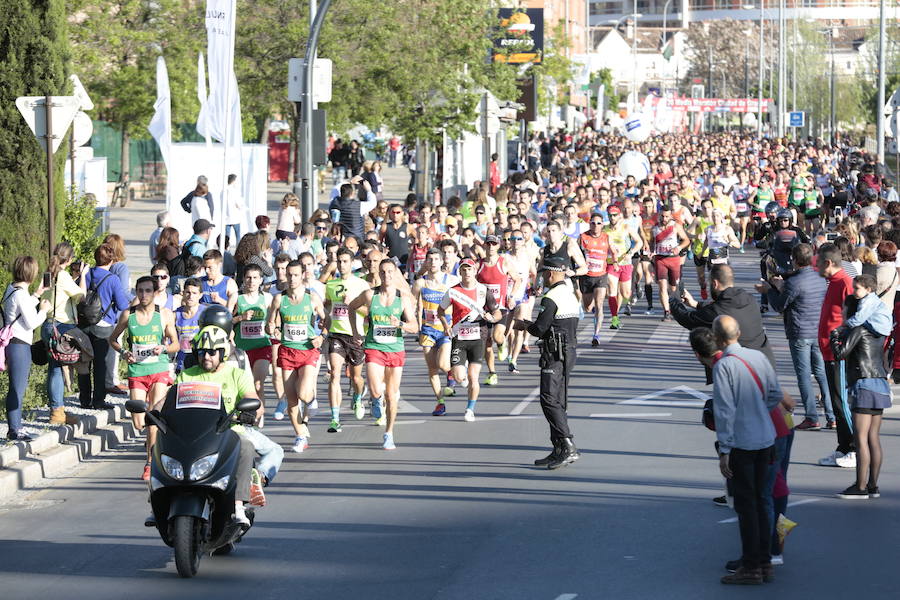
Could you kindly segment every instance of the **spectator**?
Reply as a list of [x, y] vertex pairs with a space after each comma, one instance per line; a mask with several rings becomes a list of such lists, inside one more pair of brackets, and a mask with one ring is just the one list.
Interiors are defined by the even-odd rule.
[[[120, 235], [111, 233], [104, 238], [103, 243], [109, 245], [114, 250], [114, 261], [110, 266], [110, 271], [120, 279], [123, 288], [130, 299], [130, 272], [126, 262], [126, 256], [124, 240]], [[109, 348], [106, 357], [106, 389], [107, 393], [124, 396], [128, 394], [128, 387], [121, 383], [118, 370], [120, 354]], [[114, 324], [118, 319], [120, 310], [110, 315]]]
[[195, 222], [200, 219], [212, 220], [214, 213], [214, 202], [212, 194], [208, 191], [208, 181], [206, 177], [201, 175], [197, 180], [197, 187], [180, 201], [180, 205], [184, 211], [191, 214], [191, 221]]
[[274, 271], [271, 265], [272, 250], [268, 241], [268, 234], [261, 231], [244, 236], [238, 244], [234, 257], [237, 266], [236, 281], [243, 283], [245, 268], [250, 265], [254, 265], [260, 268], [264, 281], [270, 280], [274, 275]]
[[184, 247], [184, 254], [192, 256], [202, 257], [208, 249], [208, 244], [214, 225], [204, 218], [194, 222], [193, 227], [194, 235], [185, 242]]
[[[229, 277], [234, 278], [237, 270], [237, 266], [233, 254], [226, 249], [230, 247], [230, 238], [226, 235], [224, 247], [226, 250], [222, 253], [223, 259], [222, 273]], [[221, 234], [216, 239], [216, 243], [215, 247], [219, 249], [221, 242]]]
[[890, 311], [894, 311], [896, 288], [900, 278], [895, 264], [897, 256], [897, 247], [893, 242], [885, 240], [879, 242], [876, 247], [877, 263], [873, 265], [869, 264], [863, 264], [863, 274], [873, 275], [876, 281], [875, 293]]
[[400, 138], [396, 135], [392, 135], [388, 142], [389, 155], [388, 166], [390, 168], [395, 168], [397, 165], [397, 157], [401, 144]]
[[361, 201], [357, 196], [355, 187], [353, 183], [347, 183], [340, 186], [340, 197], [331, 202], [329, 210], [339, 211], [339, 222], [342, 226], [343, 234], [352, 234], [359, 238], [364, 237], [362, 216], [372, 210], [377, 203], [377, 199], [371, 190], [367, 181], [362, 181], [362, 189], [359, 194], [364, 194], [365, 200]]
[[149, 240], [149, 251], [151, 263], [157, 263], [157, 251], [160, 241], [161, 235], [164, 229], [170, 226], [170, 213], [167, 211], [162, 211], [156, 215], [157, 228], [151, 233]]
[[818, 461], [818, 465], [851, 468], [855, 467], [856, 457], [854, 442], [849, 420], [849, 411], [847, 407], [845, 391], [842, 385], [840, 364], [832, 351], [829, 341], [831, 332], [842, 325], [844, 301], [852, 292], [852, 280], [842, 266], [842, 251], [836, 244], [826, 243], [818, 248], [816, 265], [819, 275], [827, 280], [828, 284], [818, 323], [818, 343], [824, 359], [827, 380], [835, 417], [838, 443], [835, 451]]
[[13, 441], [30, 442], [33, 438], [23, 429], [22, 418], [22, 405], [28, 383], [32, 361], [31, 346], [34, 336], [34, 330], [44, 322], [51, 307], [50, 302], [45, 299], [37, 300], [45, 290], [41, 282], [33, 295], [29, 295], [28, 288], [37, 278], [39, 269], [37, 261], [32, 256], [19, 256], [13, 261], [12, 272], [13, 281], [6, 289], [1, 303], [4, 326], [10, 325], [12, 337], [5, 349], [6, 369], [8, 373], [8, 389], [5, 401], [8, 424], [7, 438]]
[[775, 430], [770, 413], [784, 398], [773, 367], [766, 356], [760, 352], [743, 347], [737, 342], [741, 335], [738, 323], [732, 316], [720, 315], [713, 322], [713, 333], [722, 355], [717, 358], [698, 346], [695, 350], [700, 360], [713, 371], [713, 408], [722, 476], [729, 479], [738, 518], [742, 549], [741, 563], [734, 573], [720, 579], [724, 584], [759, 584], [772, 578], [770, 549], [772, 530], [769, 511], [774, 481], [770, 476], [771, 465], [775, 457]]
[[157, 258], [156, 262], [165, 262], [169, 267], [172, 272], [171, 261], [181, 254], [181, 245], [179, 239], [179, 234], [177, 229], [170, 227], [165, 227], [161, 232], [155, 254]]
[[302, 218], [300, 210], [300, 200], [294, 193], [286, 193], [282, 200], [277, 220], [276, 237], [278, 240], [289, 239], [297, 239], [296, 229], [302, 222]]
[[365, 160], [362, 148], [360, 146], [357, 140], [352, 140], [350, 143], [347, 155], [347, 166], [350, 171], [351, 178], [356, 177], [359, 173]]
[[130, 299], [120, 279], [110, 272], [114, 262], [115, 250], [108, 244], [101, 244], [94, 252], [95, 266], [87, 271], [85, 277], [87, 290], [95, 289], [100, 297], [101, 304], [104, 308], [98, 323], [85, 329], [91, 342], [94, 356], [92, 374], [78, 374], [80, 404], [83, 408], [106, 409], [114, 407], [105, 401], [107, 390], [107, 363], [105, 359], [109, 349], [109, 338], [120, 312], [128, 308]]
[[332, 168], [333, 185], [336, 186], [347, 178], [347, 163], [349, 154], [348, 150], [344, 146], [342, 141], [339, 137], [335, 142], [333, 147], [328, 156], [328, 160], [331, 162]]
[[224, 194], [225, 214], [225, 229], [224, 233], [228, 239], [229, 230], [233, 231], [236, 243], [240, 240], [242, 235], [241, 224], [243, 220], [244, 210], [244, 200], [238, 183], [236, 174], [229, 174], [227, 178], [227, 183]]
[[768, 295], [770, 305], [783, 315], [785, 331], [805, 413], [805, 419], [795, 428], [799, 430], [820, 430], [816, 399], [811, 384], [811, 378], [815, 377], [826, 413], [826, 429], [834, 429], [835, 423], [823, 357], [817, 341], [817, 325], [826, 290], [826, 283], [811, 266], [813, 254], [810, 244], [799, 244], [792, 249], [791, 253], [796, 272], [786, 279], [775, 277], [770, 282], [757, 285], [757, 290]]
[[[54, 335], [60, 336], [75, 327], [77, 318], [75, 307], [84, 295], [86, 290], [84, 277], [80, 278], [81, 284], [77, 284], [67, 269], [74, 263], [74, 248], [67, 242], [60, 242], [54, 249], [49, 268], [51, 279], [51, 289], [44, 292], [43, 298], [51, 302], [48, 317], [44, 323], [41, 332], [42, 338], [46, 345]], [[51, 410], [50, 425], [63, 425], [66, 421], [64, 405], [64, 386], [63, 367], [53, 358], [49, 357], [46, 387]], [[87, 266], [79, 261], [81, 275], [86, 271]]]

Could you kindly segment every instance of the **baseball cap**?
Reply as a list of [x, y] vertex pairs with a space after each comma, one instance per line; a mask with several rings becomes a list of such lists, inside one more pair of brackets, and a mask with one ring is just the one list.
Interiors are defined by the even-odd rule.
[[215, 226], [209, 221], [205, 219], [198, 219], [193, 225], [193, 233], [197, 234], [201, 233]]
[[476, 264], [474, 260], [470, 258], [465, 258], [460, 261], [459, 265], [460, 267], [467, 266], [474, 268], [476, 267]]
[[487, 235], [485, 238], [485, 243], [495, 243], [499, 244], [500, 242], [499, 238], [495, 235]]
[[607, 213], [610, 214], [621, 214], [621, 209], [616, 205], [612, 205], [607, 209]]

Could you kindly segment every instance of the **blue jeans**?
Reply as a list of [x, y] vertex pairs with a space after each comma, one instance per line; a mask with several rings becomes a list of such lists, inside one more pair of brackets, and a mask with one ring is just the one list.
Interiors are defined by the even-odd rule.
[[337, 166], [333, 168], [332, 172], [333, 178], [333, 185], [336, 186], [337, 185], [347, 178], [347, 166]]
[[811, 379], [813, 375], [817, 381], [825, 410], [827, 420], [834, 421], [835, 417], [833, 411], [825, 370], [825, 364], [818, 343], [817, 339], [790, 338], [788, 341], [793, 364], [797, 376], [801, 399], [805, 409], [805, 417], [814, 421], [818, 421], [818, 412], [812, 386]]
[[88, 336], [91, 342], [94, 356], [92, 363], [92, 374], [78, 376], [80, 405], [84, 407], [99, 406], [105, 402], [106, 396], [106, 382], [107, 368], [105, 359], [109, 348], [109, 338], [114, 326], [96, 325], [87, 329]]
[[12, 339], [5, 349], [7, 370], [9, 381], [9, 386], [5, 402], [10, 433], [19, 432], [22, 426], [22, 404], [27, 387], [32, 363], [31, 352], [31, 346]]
[[[50, 356], [48, 364], [48, 373], [46, 383], [46, 388], [51, 409], [64, 406], [64, 381], [62, 371], [62, 366]], [[52, 335], [53, 325], [54, 321], [46, 321], [43, 325], [41, 331], [41, 337], [45, 343], [47, 343], [49, 349], [49, 341]], [[75, 324], [66, 324], [56, 323], [57, 331], [61, 335], [74, 328]]]
[[[233, 241], [235, 249], [241, 238], [241, 226], [238, 222], [233, 224], [226, 224], [225, 229], [225, 236], [231, 240], [229, 241]], [[228, 233], [230, 229], [234, 231], [234, 237], [229, 237]]]
[[[780, 470], [787, 484], [787, 475], [795, 433], [792, 429], [789, 434], [781, 438], [777, 438], [774, 445], [776, 453], [775, 462], [772, 466], [771, 481], [773, 487], [778, 473]], [[776, 528], [778, 515], [786, 513], [789, 495], [778, 498], [773, 498], [772, 503], [772, 531], [771, 554], [779, 556], [782, 552], [782, 546], [778, 539]]]
[[245, 427], [242, 436], [251, 442], [256, 452], [261, 457], [257, 464], [257, 470], [271, 482], [275, 477], [281, 465], [284, 455], [284, 451], [281, 447], [266, 436], [257, 430], [249, 427]]

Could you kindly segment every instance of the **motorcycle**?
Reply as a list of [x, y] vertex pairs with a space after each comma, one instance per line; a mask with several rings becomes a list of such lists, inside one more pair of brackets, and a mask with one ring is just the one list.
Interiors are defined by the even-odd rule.
[[[152, 450], [150, 488], [150, 501], [157, 529], [162, 540], [173, 549], [177, 572], [182, 577], [189, 578], [197, 573], [202, 554], [228, 555], [250, 528], [232, 520], [235, 505], [236, 473], [239, 460], [241, 439], [230, 427], [236, 423], [252, 424], [260, 404], [258, 399], [240, 400], [232, 412], [225, 412], [217, 387], [206, 382], [184, 382], [171, 388], [162, 409], [146, 412], [145, 402], [133, 400], [126, 401], [126, 409], [132, 413], [146, 413], [148, 424], [158, 427], [157, 441]], [[246, 514], [252, 528], [255, 515], [252, 508], [246, 507]]]

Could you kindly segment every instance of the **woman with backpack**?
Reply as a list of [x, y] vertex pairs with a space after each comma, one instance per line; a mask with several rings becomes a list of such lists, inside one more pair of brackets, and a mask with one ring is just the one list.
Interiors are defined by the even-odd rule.
[[[54, 248], [50, 264], [51, 288], [44, 292], [42, 297], [50, 302], [51, 306], [48, 316], [41, 329], [41, 337], [49, 348], [50, 340], [62, 335], [76, 326], [76, 305], [84, 296], [86, 291], [85, 278], [80, 276], [81, 285], [77, 283], [68, 270], [74, 259], [74, 248], [67, 242], [60, 242]], [[65, 425], [63, 366], [51, 356], [49, 357], [46, 387], [51, 410], [50, 425]], [[82, 263], [82, 276], [87, 268]]]
[[[110, 266], [110, 272], [119, 278], [130, 299], [134, 297], [129, 292], [130, 288], [130, 271], [125, 261], [126, 255], [124, 239], [118, 234], [111, 233], [106, 235], [102, 243], [110, 246], [114, 251], [113, 262]], [[119, 375], [119, 354], [110, 350], [106, 356], [106, 392], [118, 395], [127, 395], [128, 391], [126, 386], [122, 384]], [[118, 318], [118, 311], [112, 315], [114, 323]]]
[[7, 439], [14, 441], [30, 442], [33, 438], [22, 430], [22, 405], [28, 382], [32, 362], [31, 349], [35, 329], [43, 323], [50, 308], [50, 301], [38, 299], [45, 289], [41, 282], [33, 295], [29, 295], [28, 288], [36, 280], [39, 268], [36, 260], [30, 256], [19, 256], [14, 261], [12, 270], [13, 282], [6, 288], [2, 301], [3, 328], [0, 332], [0, 340], [5, 346], [5, 365], [9, 378], [9, 386], [5, 401], [8, 423]]
[[107, 363], [105, 359], [109, 350], [109, 338], [121, 311], [128, 308], [130, 301], [128, 294], [121, 281], [111, 270], [115, 256], [115, 250], [108, 244], [101, 244], [94, 252], [96, 266], [87, 271], [85, 278], [87, 287], [84, 300], [78, 305], [78, 317], [79, 325], [88, 336], [91, 342], [94, 356], [92, 374], [78, 375], [80, 404], [83, 408], [106, 409], [113, 407], [105, 401], [106, 393]]

